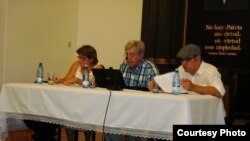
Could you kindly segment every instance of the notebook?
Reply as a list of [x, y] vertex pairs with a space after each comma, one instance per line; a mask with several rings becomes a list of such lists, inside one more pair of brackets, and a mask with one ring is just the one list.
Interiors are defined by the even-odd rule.
[[95, 78], [97, 88], [98, 87], [106, 88], [112, 90], [117, 90], [130, 89], [142, 91], [149, 91], [148, 88], [143, 87], [131, 86], [126, 86], [124, 80], [124, 79], [120, 70], [116, 69], [115, 69], [109, 68], [111, 69], [92, 69], [93, 74]]
[[96, 86], [99, 87], [106, 88], [112, 90], [123, 90], [124, 87], [125, 89], [125, 85], [123, 77], [121, 71], [117, 69], [113, 69], [112, 68], [108, 69], [92, 69], [92, 72], [95, 78]]

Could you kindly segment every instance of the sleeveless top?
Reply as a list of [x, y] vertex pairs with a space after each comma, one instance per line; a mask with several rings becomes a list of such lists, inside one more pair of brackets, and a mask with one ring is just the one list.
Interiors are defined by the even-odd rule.
[[[75, 76], [75, 77], [81, 79], [82, 79], [83, 75], [82, 77], [81, 68], [79, 65], [76, 71]], [[90, 73], [89, 71], [89, 80], [92, 80], [93, 76], [92, 70]]]

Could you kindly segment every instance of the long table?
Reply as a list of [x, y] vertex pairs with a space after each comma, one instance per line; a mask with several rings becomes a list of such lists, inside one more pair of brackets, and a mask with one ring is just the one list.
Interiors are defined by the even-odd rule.
[[174, 124], [225, 124], [224, 119], [224, 109], [222, 100], [209, 95], [201, 95], [193, 93], [188, 94], [174, 95], [163, 93], [157, 93], [138, 91], [125, 89], [122, 91], [112, 91], [102, 88], [83, 88], [77, 85], [73, 86], [55, 85], [28, 83], [10, 83], [2, 86], [0, 98], [0, 117], [23, 119], [27, 119], [58, 124], [75, 128], [82, 130], [90, 130], [109, 133], [124, 134], [149, 138], [172, 139], [172, 130]]

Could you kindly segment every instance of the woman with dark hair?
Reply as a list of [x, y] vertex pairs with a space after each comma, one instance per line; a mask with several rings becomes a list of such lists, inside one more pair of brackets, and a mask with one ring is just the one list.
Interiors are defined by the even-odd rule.
[[71, 66], [68, 72], [64, 78], [58, 78], [56, 77], [54, 81], [55, 81], [56, 84], [61, 83], [66, 85], [70, 85], [76, 83], [81, 85], [82, 83], [82, 78], [83, 70], [85, 65], [88, 65], [88, 68], [90, 84], [94, 81], [92, 70], [92, 68], [100, 68], [100, 69], [104, 68], [104, 66], [100, 64], [96, 64], [98, 63], [97, 53], [95, 49], [95, 48], [90, 45], [83, 45], [83, 46], [77, 49], [78, 58]]
[[[55, 84], [61, 83], [67, 85], [75, 84], [76, 83], [82, 85], [82, 79], [83, 69], [85, 65], [88, 65], [89, 78], [90, 84], [93, 84], [94, 80], [94, 78], [92, 72], [92, 68], [104, 68], [103, 64], [102, 66], [97, 64], [98, 62], [97, 53], [95, 49], [95, 48], [90, 45], [84, 45], [78, 49], [76, 51], [78, 55], [78, 60], [74, 61], [65, 77], [63, 78], [59, 78], [55, 77], [54, 82]], [[55, 124], [45, 123], [37, 121], [28, 120], [24, 120], [26, 126], [30, 128], [34, 133], [32, 137], [34, 141], [56, 141], [56, 132], [58, 125]], [[68, 140], [69, 141], [73, 141], [74, 139], [74, 129], [66, 128], [66, 132]], [[85, 135], [85, 141], [90, 141], [91, 133], [91, 131], [84, 131]]]
[[[68, 72], [64, 78], [55, 78], [54, 83], [58, 84], [59, 83], [65, 84], [66, 85], [77, 84], [82, 85], [83, 72], [85, 64], [86, 65], [88, 65], [89, 79], [90, 83], [88, 84], [93, 84], [95, 80], [94, 79], [93, 74], [91, 70], [94, 68], [98, 68], [103, 69], [104, 67], [103, 65], [99, 64], [98, 63], [97, 53], [95, 49], [95, 48], [90, 45], [83, 45], [83, 46], [77, 49], [78, 58], [71, 66]], [[74, 141], [74, 129], [66, 128], [66, 132], [68, 141]], [[90, 141], [91, 139], [91, 131], [84, 131], [85, 137], [85, 141]]]

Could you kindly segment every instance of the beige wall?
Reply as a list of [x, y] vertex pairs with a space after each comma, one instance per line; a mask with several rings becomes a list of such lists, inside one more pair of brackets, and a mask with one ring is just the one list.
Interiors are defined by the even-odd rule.
[[4, 0], [0, 0], [0, 91], [4, 80], [4, 54], [5, 38], [5, 24], [6, 12], [5, 14], [6, 10], [6, 1]]
[[36, 78], [36, 69], [39, 62], [43, 62], [45, 71], [45, 75], [49, 71], [56, 72], [59, 74], [64, 74], [71, 63], [74, 56], [74, 52], [75, 48], [68, 46], [68, 42], [72, 42], [72, 46], [74, 46], [76, 42], [76, 37], [78, 14], [78, 0], [71, 1], [65, 0], [44, 0], [40, 1], [28, 0], [6, 0], [7, 2], [5, 25], [6, 34], [4, 38], [5, 42], [4, 48], [5, 50], [4, 57], [4, 78], [3, 83], [14, 82], [33, 82]]
[[45, 72], [51, 71], [56, 73], [57, 75], [62, 76], [66, 73], [70, 65], [76, 58], [75, 50], [82, 44], [91, 44], [97, 48], [99, 61], [107, 67], [118, 68], [123, 59], [124, 47], [125, 43], [131, 39], [140, 39], [142, 6], [142, 0], [72, 0], [45, 0], [41, 1], [27, 0], [1, 0], [1, 16], [0, 27], [1, 31], [0, 36], [0, 59], [0, 84], [11, 82], [34, 82], [37, 65], [40, 61], [44, 63]]
[[79, 16], [78, 39], [78, 45], [87, 44], [91, 44], [97, 48], [98, 56], [100, 63], [104, 64], [106, 68], [109, 67], [119, 68], [120, 65], [123, 59], [124, 50], [124, 46], [128, 40], [135, 39], [140, 39], [141, 30], [142, 8], [142, 0], [80, 0]]

